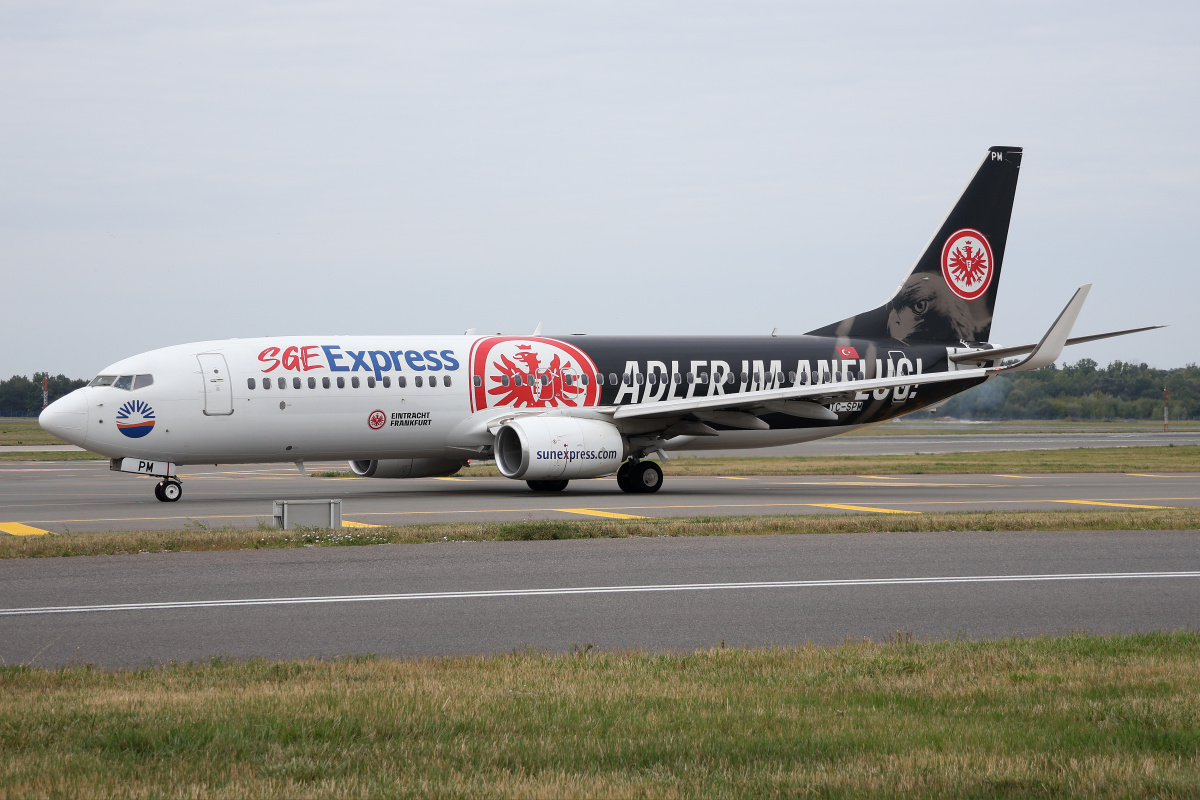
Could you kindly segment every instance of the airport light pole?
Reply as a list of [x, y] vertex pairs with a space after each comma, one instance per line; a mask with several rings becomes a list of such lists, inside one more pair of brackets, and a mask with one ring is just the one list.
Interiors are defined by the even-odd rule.
[[1163, 426], [1164, 433], [1168, 432], [1168, 418], [1169, 396], [1169, 389], [1164, 385], [1164, 405]]
[[43, 378], [43, 388], [42, 386], [43, 394], [43, 411], [48, 405], [48, 375], [44, 375]]

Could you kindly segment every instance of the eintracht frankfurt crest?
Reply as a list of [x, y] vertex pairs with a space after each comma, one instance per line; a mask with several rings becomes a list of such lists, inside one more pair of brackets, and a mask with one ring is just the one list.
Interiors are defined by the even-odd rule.
[[[472, 412], [494, 407], [533, 408], [568, 408], [598, 405], [599, 399], [595, 365], [580, 349], [559, 340], [527, 337], [492, 337], [476, 341], [469, 361], [472, 367]], [[482, 385], [474, 386], [474, 376], [482, 376]]]
[[991, 282], [994, 272], [992, 251], [987, 240], [979, 231], [972, 229], [959, 229], [948, 238], [942, 250], [941, 259], [941, 268], [946, 283], [957, 296], [965, 300], [974, 300], [984, 294]]

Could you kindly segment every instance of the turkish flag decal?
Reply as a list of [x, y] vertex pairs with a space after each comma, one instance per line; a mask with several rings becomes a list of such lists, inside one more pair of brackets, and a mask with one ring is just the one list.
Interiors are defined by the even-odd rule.
[[844, 359], [858, 359], [859, 355], [855, 347], [838, 347], [837, 351], [840, 357]]

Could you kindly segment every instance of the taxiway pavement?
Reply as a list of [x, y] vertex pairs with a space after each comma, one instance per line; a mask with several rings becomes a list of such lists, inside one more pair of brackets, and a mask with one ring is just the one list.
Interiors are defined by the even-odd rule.
[[687, 650], [700, 647], [841, 642], [847, 637], [1027, 636], [1085, 630], [1100, 633], [1179, 629], [1200, 623], [1200, 531], [849, 534], [609, 539], [584, 541], [448, 543], [0, 561], [0, 659], [6, 664], [56, 665], [75, 662], [135, 666], [218, 656], [290, 658], [367, 654], [410, 656], [501, 652], [526, 647], [552, 651], [581, 647]]
[[[291, 465], [249, 465], [190, 469], [183, 474], [184, 498], [176, 503], [160, 503], [152, 495], [154, 479], [111, 472], [103, 462], [11, 462], [0, 465], [0, 532], [8, 525], [21, 524], [20, 532], [89, 532], [119, 530], [168, 530], [194, 526], [243, 528], [272, 523], [272, 500], [342, 498], [345, 521], [368, 525], [566, 519], [852, 513], [865, 511], [886, 514], [945, 511], [1200, 507], [1200, 475], [1192, 473], [998, 474], [886, 476], [877, 475], [716, 477], [668, 477], [661, 492], [651, 495], [623, 494], [612, 479], [574, 481], [561, 493], [533, 493], [523, 483], [500, 478], [438, 478], [407, 480], [303, 477]], [[310, 473], [323, 467], [310, 464]]]

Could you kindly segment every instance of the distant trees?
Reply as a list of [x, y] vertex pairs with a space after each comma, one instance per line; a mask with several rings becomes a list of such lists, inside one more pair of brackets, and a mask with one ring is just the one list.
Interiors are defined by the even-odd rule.
[[[42, 410], [42, 381], [47, 373], [35, 373], [32, 379], [21, 376], [14, 376], [7, 380], [0, 380], [0, 416], [36, 416]], [[64, 375], [49, 377], [48, 385], [49, 391], [49, 401], [51, 402], [86, 384], [86, 380], [68, 378]]]
[[1200, 368], [1195, 364], [1168, 370], [1151, 368], [1147, 365], [1115, 361], [1102, 368], [1092, 359], [1082, 359], [1074, 364], [1037, 370], [996, 378], [949, 401], [937, 409], [936, 414], [964, 418], [1015, 419], [1158, 419], [1162, 417], [1163, 387], [1170, 391], [1170, 415], [1172, 419], [1194, 419], [1200, 416]]

